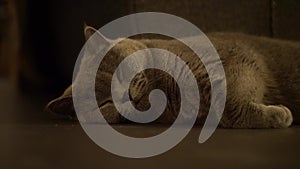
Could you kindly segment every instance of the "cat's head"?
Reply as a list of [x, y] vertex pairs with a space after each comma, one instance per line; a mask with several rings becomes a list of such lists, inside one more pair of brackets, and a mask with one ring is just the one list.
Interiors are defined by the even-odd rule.
[[[99, 107], [104, 116], [109, 118], [110, 114], [112, 115], [118, 113], [113, 103], [111, 95], [111, 82], [113, 74], [121, 61], [126, 57], [135, 52], [146, 48], [146, 46], [140, 42], [132, 39], [122, 39], [119, 43], [115, 44], [105, 56], [102, 61], [98, 69], [96, 80], [95, 89], [96, 96]], [[138, 109], [143, 110], [148, 107], [149, 107], [148, 102], [149, 86], [147, 76], [144, 71], [136, 74], [132, 81], [130, 82], [130, 86], [127, 93], [123, 93], [123, 95], [128, 94], [132, 104]], [[67, 117], [75, 117], [75, 114], [72, 97], [72, 85], [70, 85], [60, 97], [51, 101], [47, 106], [47, 110], [60, 115]], [[108, 46], [114, 41], [103, 36], [100, 32], [93, 28], [89, 26], [85, 26], [84, 33], [86, 40], [90, 39], [92, 37], [97, 39], [98, 45], [100, 41], [104, 48]], [[126, 78], [126, 70], [122, 70], [116, 73], [118, 79], [122, 78]], [[81, 64], [87, 64], [91, 63], [89, 59], [94, 59], [89, 57], [84, 57], [85, 60], [81, 60]], [[83, 76], [81, 77], [87, 76], [89, 72], [83, 70]], [[96, 49], [103, 50], [102, 46], [92, 47]], [[134, 66], [135, 62], [128, 64], [128, 68]], [[81, 80], [74, 82], [78, 83], [84, 79], [78, 78]], [[110, 119], [111, 122], [115, 121], [114, 119]], [[84, 90], [84, 85], [81, 89]], [[146, 62], [141, 60], [140, 62]]]

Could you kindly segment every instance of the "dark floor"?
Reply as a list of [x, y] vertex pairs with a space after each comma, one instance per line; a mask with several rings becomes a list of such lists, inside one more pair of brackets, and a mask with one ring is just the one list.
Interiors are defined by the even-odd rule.
[[[229, 169], [237, 168], [242, 169], [250, 168], [295, 169], [300, 168], [299, 156], [300, 152], [300, 126], [296, 126], [286, 129], [250, 130], [222, 129], [217, 129], [211, 138], [203, 144], [198, 144], [197, 140], [201, 129], [196, 126], [181, 143], [171, 150], [161, 155], [149, 158], [141, 159], [129, 159], [110, 154], [92, 142], [76, 122], [64, 121], [43, 112], [43, 106], [49, 98], [41, 98], [37, 99], [31, 96], [22, 94], [16, 91], [12, 85], [6, 81], [0, 80], [0, 108], [2, 117], [0, 120], [0, 131], [1, 135], [0, 144], [0, 168], [53, 168], [57, 169], [62, 168], [110, 168], [115, 169], [120, 168], [124, 169], [129, 168], [147, 168], [151, 169], [168, 168], [183, 168], [187, 169], [198, 168], [231, 168]], [[143, 135], [150, 135], [166, 128], [165, 126], [160, 126], [148, 125], [144, 126], [138, 125], [114, 125], [115, 128], [129, 134], [140, 133]]]

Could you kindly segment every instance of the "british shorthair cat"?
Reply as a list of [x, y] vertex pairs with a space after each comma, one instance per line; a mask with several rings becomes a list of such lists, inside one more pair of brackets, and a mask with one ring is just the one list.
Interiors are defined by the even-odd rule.
[[[300, 122], [300, 43], [295, 41], [290, 41], [280, 40], [264, 37], [253, 36], [239, 33], [209, 33], [207, 36], [214, 46], [220, 57], [225, 71], [227, 87], [227, 92], [225, 108], [223, 115], [220, 121], [220, 126], [228, 128], [284, 128], [289, 126], [293, 123]], [[119, 123], [126, 120], [123, 116], [118, 113], [113, 103], [110, 91], [112, 76], [119, 63], [127, 56], [138, 50], [149, 48], [158, 48], [165, 49], [181, 57], [191, 69], [197, 81], [200, 91], [200, 108], [197, 121], [202, 124], [208, 112], [211, 100], [211, 86], [208, 74], [205, 68], [200, 60], [195, 59], [195, 53], [181, 42], [177, 40], [169, 38], [127, 38], [116, 44], [107, 54], [99, 67], [96, 80], [95, 91], [99, 107], [106, 120], [110, 123]], [[176, 119], [180, 105], [180, 93], [177, 85], [173, 78], [164, 72], [152, 69], [154, 70], [146, 70], [137, 74], [132, 81], [128, 90], [131, 103], [139, 110], [147, 110], [150, 106], [148, 98], [151, 91], [158, 88], [164, 91], [167, 96], [167, 104], [164, 113], [155, 121], [163, 123], [171, 123]], [[50, 102], [46, 108], [52, 112], [68, 117], [75, 118], [75, 115], [72, 98], [72, 91], [71, 86], [66, 89], [62, 96]], [[91, 36], [98, 36], [106, 42], [106, 38], [95, 29], [87, 25], [84, 32], [87, 40]]]

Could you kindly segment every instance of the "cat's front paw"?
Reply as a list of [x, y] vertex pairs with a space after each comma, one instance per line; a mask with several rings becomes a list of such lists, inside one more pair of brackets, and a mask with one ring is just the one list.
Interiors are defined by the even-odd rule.
[[[104, 123], [113, 124], [119, 123], [121, 122], [123, 118], [122, 117], [111, 103], [106, 105], [100, 107], [102, 108], [98, 108], [92, 111], [87, 112], [81, 115], [78, 115], [78, 120], [81, 122], [89, 124], [89, 123], [94, 124], [106, 124]], [[104, 119], [98, 117], [100, 112], [104, 118]]]
[[284, 128], [288, 127], [292, 124], [293, 120], [293, 117], [291, 111], [286, 107], [282, 105], [279, 105], [275, 106], [268, 106], [268, 111], [269, 117], [268, 121], [270, 122], [271, 127], [276, 128]]

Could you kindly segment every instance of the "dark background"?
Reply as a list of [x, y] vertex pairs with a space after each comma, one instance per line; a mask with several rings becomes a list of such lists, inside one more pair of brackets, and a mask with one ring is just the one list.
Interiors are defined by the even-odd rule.
[[[75, 61], [81, 48], [84, 43], [83, 28], [84, 22], [98, 29], [105, 24], [124, 15], [137, 12], [152, 11], [171, 13], [184, 18], [196, 25], [204, 32], [226, 31], [229, 32], [242, 32], [255, 35], [259, 35], [285, 39], [300, 40], [300, 25], [299, 21], [300, 11], [300, 1], [294, 0], [202, 0], [162, 0], [158, 1], [148, 0], [78, 0], [74, 1], [70, 0], [63, 0], [59, 1], [45, 0], [41, 1], [35, 0], [1, 0], [1, 9], [4, 9], [8, 6], [6, 17], [2, 17], [1, 23], [5, 23], [1, 28], [2, 32], [7, 31], [11, 34], [15, 34], [9, 36], [5, 33], [7, 37], [1, 38], [2, 44], [9, 43], [4, 38], [18, 40], [14, 47], [10, 47], [9, 51], [5, 53], [0, 56], [0, 68], [0, 75], [5, 76], [9, 75], [15, 77], [20, 88], [58, 93], [71, 83], [72, 72]], [[6, 53], [13, 53], [14, 56], [8, 56]], [[5, 11], [1, 10], [3, 15], [5, 15]], [[2, 50], [8, 50], [4, 46]]]
[[[111, 21], [127, 14], [146, 11], [171, 13], [184, 18], [196, 25], [204, 32], [224, 31], [229, 32], [243, 32], [249, 34], [291, 40], [300, 40], [300, 1], [296, 0], [86, 0], [0, 0], [0, 140], [0, 168], [125, 168], [218, 168], [299, 168], [300, 140], [300, 126], [293, 126], [287, 129], [236, 130], [228, 129], [218, 129], [206, 143], [198, 145], [197, 141], [201, 128], [195, 127], [185, 139], [173, 149], [161, 155], [144, 159], [131, 159], [119, 157], [111, 154], [100, 148], [88, 138], [77, 122], [65, 120], [55, 116], [43, 110], [48, 101], [60, 95], [71, 82], [74, 63], [84, 43], [83, 28], [84, 22], [96, 28], [100, 27]], [[151, 135], [165, 129], [165, 126], [154, 126], [126, 125], [122, 124], [114, 126], [119, 130], [132, 134]]]

